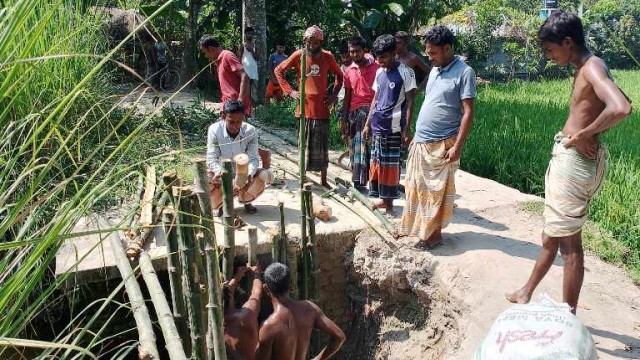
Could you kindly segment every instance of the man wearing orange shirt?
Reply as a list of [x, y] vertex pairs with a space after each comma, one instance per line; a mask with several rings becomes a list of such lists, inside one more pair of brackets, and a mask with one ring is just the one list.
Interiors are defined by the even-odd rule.
[[[306, 55], [305, 110], [306, 126], [307, 160], [306, 169], [312, 171], [320, 171], [323, 186], [329, 187], [327, 180], [329, 123], [330, 108], [336, 101], [343, 82], [343, 75], [332, 53], [322, 49], [322, 43], [324, 39], [323, 33], [320, 28], [314, 25], [305, 31], [304, 36], [305, 48], [297, 51], [275, 68], [274, 73], [284, 93], [295, 99], [299, 99], [299, 91], [294, 90], [285, 78], [286, 70], [295, 69], [300, 79], [300, 64], [301, 56]], [[328, 73], [333, 73], [335, 77], [333, 92], [328, 94]], [[296, 117], [301, 116], [299, 107], [296, 111]]]

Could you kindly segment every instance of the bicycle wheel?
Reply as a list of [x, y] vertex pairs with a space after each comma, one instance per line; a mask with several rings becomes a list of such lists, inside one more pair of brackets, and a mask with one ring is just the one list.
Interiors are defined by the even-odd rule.
[[160, 79], [160, 88], [164, 91], [172, 91], [176, 89], [180, 84], [180, 76], [178, 71], [174, 69], [169, 69], [163, 73]]

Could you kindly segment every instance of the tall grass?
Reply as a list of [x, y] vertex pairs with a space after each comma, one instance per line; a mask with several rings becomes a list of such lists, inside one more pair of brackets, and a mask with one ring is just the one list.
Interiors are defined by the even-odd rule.
[[[474, 126], [462, 156], [462, 168], [480, 176], [491, 178], [525, 192], [544, 196], [544, 176], [550, 157], [553, 136], [561, 129], [567, 117], [572, 83], [568, 79], [537, 82], [516, 82], [483, 86], [479, 89]], [[611, 157], [610, 166], [603, 189], [590, 206], [589, 216], [600, 227], [613, 235], [615, 239], [629, 249], [622, 255], [622, 259], [628, 267], [636, 272], [640, 271], [640, 212], [638, 204], [640, 197], [640, 144], [637, 140], [640, 136], [638, 121], [640, 117], [636, 110], [631, 116], [603, 136], [604, 143], [608, 146]], [[632, 99], [635, 104], [640, 103], [640, 71], [615, 71], [614, 76], [617, 83]]]
[[[137, 137], [149, 123], [149, 118], [143, 118], [134, 126], [125, 130], [124, 125], [130, 122], [130, 113], [118, 111], [113, 98], [108, 96], [108, 79], [103, 69], [115, 50], [106, 51], [102, 46], [108, 42], [100, 33], [100, 19], [85, 11], [86, 0], [6, 0], [0, 4], [0, 140], [0, 338], [0, 358], [9, 358], [12, 343], [19, 347], [41, 349], [28, 353], [27, 358], [70, 358], [82, 352], [98, 351], [108, 339], [102, 335], [118, 312], [111, 313], [108, 321], [98, 324], [95, 319], [110, 305], [128, 312], [126, 304], [117, 304], [112, 296], [96, 302], [85, 309], [76, 309], [71, 315], [71, 323], [49, 344], [10, 340], [23, 337], [38, 338], [38, 329], [65, 280], [65, 275], [53, 280], [52, 273], [56, 253], [65, 240], [78, 235], [72, 233], [73, 226], [116, 187], [137, 175], [140, 164], [125, 162], [135, 145]], [[121, 358], [137, 346], [134, 342], [113, 350], [109, 358]]]

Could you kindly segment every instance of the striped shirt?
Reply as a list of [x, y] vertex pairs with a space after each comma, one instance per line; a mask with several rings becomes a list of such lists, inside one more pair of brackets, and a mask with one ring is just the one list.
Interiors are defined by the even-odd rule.
[[390, 134], [400, 132], [403, 130], [406, 124], [406, 93], [417, 88], [415, 77], [413, 70], [400, 62], [399, 66], [393, 69], [381, 68], [377, 70], [373, 88], [377, 93], [377, 99], [371, 117], [371, 129], [374, 134]]

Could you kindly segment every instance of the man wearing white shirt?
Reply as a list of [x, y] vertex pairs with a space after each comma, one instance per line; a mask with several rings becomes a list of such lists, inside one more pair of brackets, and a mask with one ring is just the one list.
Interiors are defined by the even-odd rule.
[[221, 120], [211, 125], [208, 130], [207, 141], [207, 151], [206, 158], [212, 186], [212, 205], [214, 209], [220, 209], [222, 204], [221, 191], [222, 159], [231, 159], [240, 154], [246, 154], [248, 158], [248, 178], [246, 184], [240, 188], [234, 186], [234, 196], [238, 197], [239, 202], [243, 204], [247, 213], [255, 213], [257, 209], [250, 203], [264, 191], [265, 186], [273, 181], [273, 176], [269, 169], [260, 169], [260, 156], [258, 150], [258, 134], [254, 126], [244, 121], [244, 107], [241, 101], [235, 100], [225, 102]]

